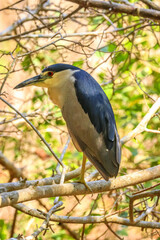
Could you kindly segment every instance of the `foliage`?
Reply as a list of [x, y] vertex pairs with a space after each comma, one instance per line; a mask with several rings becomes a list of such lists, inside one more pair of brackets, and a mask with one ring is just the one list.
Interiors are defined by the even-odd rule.
[[[22, 112], [40, 132], [45, 139], [52, 147], [55, 153], [60, 157], [68, 138], [66, 126], [58, 107], [52, 104], [47, 95], [45, 89], [31, 88], [23, 91], [11, 91], [13, 87], [19, 82], [31, 76], [37, 75], [45, 66], [60, 62], [70, 63], [87, 71], [100, 83], [111, 102], [115, 115], [118, 130], [121, 137], [125, 136], [137, 126], [160, 94], [159, 73], [160, 56], [159, 23], [152, 19], [129, 15], [125, 13], [86, 7], [79, 10], [71, 16], [64, 17], [74, 11], [70, 2], [55, 3], [51, 0], [51, 6], [45, 1], [39, 5], [34, 4], [27, 6], [27, 1], [16, 5], [17, 9], [11, 8], [4, 9], [2, 13], [6, 20], [6, 10], [12, 13], [13, 11], [18, 14], [11, 19], [13, 28], [6, 33], [1, 34], [0, 59], [0, 70], [2, 87], [0, 94]], [[26, 122], [7, 106], [2, 104], [0, 112], [0, 132], [1, 138], [0, 142], [1, 150], [6, 157], [18, 167], [22, 168], [24, 177], [31, 180], [50, 177], [55, 170], [57, 163], [48, 149]], [[77, 216], [95, 216], [114, 213], [119, 210], [119, 216], [128, 218], [129, 195], [148, 188], [159, 189], [158, 178], [144, 183], [107, 193], [74, 197], [62, 197], [65, 209], [61, 210], [60, 215]], [[121, 176], [160, 164], [160, 135], [153, 132], [145, 132], [123, 145], [122, 160], [119, 175]], [[129, 230], [133, 228], [127, 226], [111, 224], [113, 231], [107, 231], [107, 226], [103, 228], [104, 223], [96, 224], [63, 224], [52, 226], [55, 232], [47, 231], [45, 239], [78, 239], [83, 234], [88, 239], [115, 239], [115, 234], [126, 239], [134, 239]], [[30, 217], [18, 211], [14, 232], [26, 235], [30, 235], [42, 224], [42, 220]], [[69, 171], [76, 169], [81, 165], [82, 155], [75, 150], [74, 146], [70, 143], [63, 160]], [[134, 213], [136, 218], [148, 207], [159, 201], [154, 196], [153, 201], [139, 199], [135, 201]], [[3, 212], [0, 222], [0, 239], [5, 239], [9, 237], [8, 224], [12, 225], [12, 217], [6, 218]], [[49, 199], [40, 199], [32, 204], [42, 211], [48, 211], [53, 205], [53, 198]], [[158, 230], [148, 228], [146, 233], [138, 228], [137, 239], [154, 236], [158, 239]], [[147, 127], [152, 130], [159, 130], [159, 112], [149, 122]], [[11, 180], [10, 172], [0, 167], [1, 183]], [[159, 221], [159, 206], [157, 206], [154, 214], [145, 217], [150, 222], [153, 216], [154, 221]], [[138, 7], [149, 8], [144, 2], [129, 1], [128, 5], [133, 4]], [[22, 19], [22, 11], [27, 19], [18, 24], [18, 19]], [[87, 172], [86, 177], [95, 170], [92, 166]], [[28, 15], [29, 9], [33, 9], [37, 12]], [[39, 240], [44, 238], [41, 234]], [[137, 205], [138, 201], [143, 203]]]

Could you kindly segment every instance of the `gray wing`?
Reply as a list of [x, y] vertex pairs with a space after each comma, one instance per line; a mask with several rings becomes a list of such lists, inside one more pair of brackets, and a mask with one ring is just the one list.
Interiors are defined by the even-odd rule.
[[82, 107], [85, 113], [89, 115], [90, 120], [99, 134], [102, 133], [104, 138], [104, 139], [107, 149], [111, 149], [113, 147], [113, 143], [115, 139], [115, 137], [116, 125], [113, 111], [110, 103], [106, 95], [103, 90], [100, 86], [91, 75], [90, 75], [86, 72], [81, 70], [81, 71], [74, 74], [76, 79], [75, 84], [75, 88], [78, 100]]
[[[76, 93], [78, 100], [82, 107], [85, 113], [87, 113], [89, 117], [91, 122], [94, 126], [98, 134], [102, 134], [103, 136], [106, 147], [109, 151], [108, 152], [108, 158], [109, 158], [108, 162], [112, 161], [115, 166], [119, 166], [121, 159], [121, 150], [120, 141], [118, 133], [116, 126], [114, 114], [110, 103], [106, 95], [103, 90], [100, 86], [95, 80], [95, 79], [86, 72], [82, 70], [83, 71], [77, 72], [75, 74], [75, 79], [77, 79], [75, 82], [75, 87]], [[113, 153], [114, 151], [115, 155]]]
[[88, 158], [99, 171], [104, 178], [108, 181], [108, 177], [116, 176], [118, 173], [121, 157], [121, 150], [119, 138], [117, 130], [114, 116], [112, 108], [108, 99], [104, 92], [100, 86], [89, 74], [82, 70], [74, 74], [75, 78], [74, 87], [75, 85], [75, 92], [72, 96], [71, 92], [66, 102], [66, 107], [64, 106], [62, 113], [67, 124], [70, 134], [77, 149], [83, 151]]

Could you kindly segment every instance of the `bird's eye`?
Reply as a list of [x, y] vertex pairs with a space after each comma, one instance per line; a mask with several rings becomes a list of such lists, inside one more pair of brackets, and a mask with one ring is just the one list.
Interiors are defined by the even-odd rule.
[[48, 72], [48, 76], [51, 76], [49, 77], [53, 76], [53, 72]]

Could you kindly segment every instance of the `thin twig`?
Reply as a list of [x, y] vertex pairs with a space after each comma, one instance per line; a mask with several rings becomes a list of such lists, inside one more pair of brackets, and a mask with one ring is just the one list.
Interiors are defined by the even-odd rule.
[[[144, 131], [145, 131], [147, 125], [150, 120], [154, 115], [160, 107], [160, 99], [159, 97], [149, 110], [148, 112], [141, 121], [136, 128], [127, 135], [122, 138], [121, 140], [121, 144], [123, 144], [132, 139], [136, 137], [136, 136]], [[151, 130], [154, 131], [156, 130]]]
[[42, 136], [40, 133], [30, 121], [21, 113], [14, 107], [3, 98], [1, 96], [0, 99], [1, 100], [12, 109], [24, 119], [31, 127], [36, 133], [39, 137], [49, 150], [55, 158], [64, 169], [65, 167], [65, 166], [59, 159], [56, 154], [55, 154], [50, 146]]

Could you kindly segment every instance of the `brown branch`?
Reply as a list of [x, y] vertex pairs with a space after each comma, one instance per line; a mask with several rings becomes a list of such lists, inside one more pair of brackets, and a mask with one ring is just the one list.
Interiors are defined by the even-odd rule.
[[17, 219], [18, 211], [19, 210], [15, 209], [14, 216], [11, 228], [10, 237], [13, 237], [15, 230], [16, 223]]
[[[24, 10], [23, 8], [22, 11], [26, 11], [28, 14], [28, 15], [21, 19], [20, 19], [12, 24], [12, 25], [8, 27], [4, 30], [1, 33], [0, 31], [0, 36], [2, 35], [6, 35], [11, 32], [15, 30], [16, 28], [24, 23], [28, 20], [32, 20], [36, 17], [36, 13], [37, 15], [43, 8], [44, 7], [48, 6], [50, 4], [45, 2], [47, 1], [43, 2], [43, 4], [38, 4], [35, 9], [36, 10], [33, 10], [29, 12], [28, 11], [27, 9]], [[10, 9], [9, 7], [8, 9]], [[44, 27], [46, 27], [45, 25]]]
[[[156, 190], [153, 190], [149, 192], [145, 192], [134, 194], [133, 196], [129, 196], [130, 200], [129, 208], [130, 222], [135, 222], [137, 221], [133, 219], [133, 205], [134, 201], [140, 198], [149, 197], [154, 198], [152, 197], [156, 196], [160, 197], [160, 190], [158, 189], [154, 189]], [[143, 212], [143, 217], [145, 217], [152, 209], [150, 208], [149, 209], [148, 208], [144, 214]]]
[[140, 8], [136, 6], [132, 5], [121, 4], [110, 1], [91, 0], [66, 0], [80, 5], [81, 6], [85, 8], [93, 7], [96, 8], [108, 10], [114, 13], [126, 13], [126, 14], [140, 17], [147, 18], [154, 20], [160, 21], [160, 11], [156, 10]]
[[3, 154], [0, 150], [0, 164], [3, 166], [9, 171], [10, 175], [10, 180], [12, 180], [14, 178], [18, 178], [22, 177], [23, 179], [23, 174], [21, 169], [16, 167], [13, 163], [14, 162], [9, 161]]
[[123, 238], [122, 238], [112, 229], [110, 225], [106, 222], [105, 224], [107, 227], [118, 239], [123, 240]]
[[79, 240], [79, 233], [78, 235], [75, 231], [71, 230], [71, 229], [68, 225], [63, 223], [62, 221], [60, 224], [59, 222], [59, 226], [61, 226], [73, 239], [78, 240]]
[[4, 98], [0, 97], [1, 102], [2, 101], [12, 109], [18, 114], [27, 122], [29, 126], [32, 126], [30, 127], [34, 130], [41, 140], [46, 146], [57, 161], [57, 163], [58, 161], [64, 170], [65, 168], [65, 166], [59, 159], [50, 146], [50, 143], [49, 145], [40, 133], [30, 121], [21, 113], [12, 105], [5, 100]]
[[[71, 196], [76, 195], [91, 194], [91, 193], [88, 188], [86, 188], [83, 184], [77, 183], [68, 183], [64, 184], [59, 184], [40, 186], [31, 187], [21, 190], [11, 192], [7, 193], [2, 193], [0, 196], [0, 207], [2, 207], [12, 205], [18, 203], [37, 199], [44, 198], [60, 196]], [[134, 185], [141, 183], [158, 178], [159, 176], [160, 178], [160, 165], [157, 165], [157, 166], [143, 170], [130, 174], [123, 176], [121, 176], [106, 182], [105, 180], [96, 181], [90, 182], [87, 183], [89, 187], [92, 191], [92, 193], [96, 193], [109, 191]]]
[[141, 0], [141, 2], [145, 3], [147, 6], [153, 9], [158, 10], [160, 11], [160, 7], [156, 4], [153, 2], [149, 0]]
[[[96, 37], [96, 36], [109, 34], [118, 32], [123, 30], [127, 30], [137, 26], [144, 22], [142, 21], [138, 21], [140, 22], [131, 25], [119, 28], [115, 28], [111, 30], [100, 31], [84, 32], [79, 32], [67, 34], [61, 34], [62, 39], [69, 38], [81, 37], [86, 36]], [[49, 33], [45, 34], [39, 33], [41, 34], [28, 34], [21, 36], [21, 39], [28, 38], [38, 38], [36, 39], [45, 38], [55, 38], [58, 34]], [[159, 26], [159, 24], [153, 23], [148, 23], [143, 25], [144, 29], [145, 27], [154, 25], [155, 26]], [[5, 40], [8, 36], [4, 35], [5, 36], [1, 36], [1, 39]]]
[[[93, 223], [91, 224], [98, 223], [113, 223], [120, 224], [124, 225], [131, 226], [146, 228], [155, 228], [160, 229], [160, 223], [156, 222], [153, 222], [141, 221], [137, 223], [131, 223], [129, 220], [129, 219], [116, 216], [108, 216], [107, 218], [107, 215], [97, 216], [87, 216], [81, 217], [63, 216], [59, 216], [54, 214], [50, 217], [50, 221], [52, 221], [66, 223], [86, 224]], [[37, 217], [41, 219], [46, 219], [47, 213], [42, 213], [35, 209], [32, 209], [25, 205], [20, 203], [20, 204], [13, 205], [16, 209], [21, 211], [31, 216]]]
[[44, 221], [40, 227], [30, 236], [28, 236], [28, 239], [33, 240], [31, 239], [36, 239], [38, 236], [42, 231], [46, 231], [48, 228], [49, 222], [52, 214], [58, 210], [63, 204], [61, 201], [59, 202], [51, 208], [47, 214], [46, 213], [46, 217]]
[[[8, 192], [13, 191], [30, 187], [39, 186], [49, 185], [56, 184], [60, 183], [60, 175], [56, 175], [55, 177], [44, 178], [39, 180], [30, 180], [32, 181], [21, 180], [17, 182], [8, 183], [0, 184], [0, 193], [4, 192]], [[81, 167], [77, 168], [77, 169], [65, 174], [65, 181], [67, 181], [71, 179], [75, 178], [79, 176], [81, 172]], [[88, 163], [87, 161], [85, 170], [88, 170], [92, 165], [89, 161]]]
[[[75, 231], [71, 229], [72, 228], [67, 225], [68, 224], [60, 223], [59, 223], [59, 226], [63, 229], [72, 237], [76, 240], [79, 240], [79, 234], [75, 232]], [[49, 210], [47, 206], [40, 200], [38, 200], [38, 202], [48, 213]], [[59, 211], [63, 209], [65, 208], [63, 207], [60, 208], [60, 207], [56, 210]], [[22, 204], [20, 204], [23, 206], [26, 206]], [[16, 207], [18, 205], [17, 203]]]
[[0, 9], [0, 11], [2, 11], [10, 9], [10, 7], [12, 7], [17, 4], [25, 0], [20, 0], [6, 7]]
[[[22, 36], [33, 32], [42, 30], [42, 29], [46, 28], [46, 26], [42, 25], [44, 26], [41, 26], [37, 28], [31, 29], [33, 30], [26, 31], [22, 33], [12, 36], [7, 37], [4, 39], [0, 39], [0, 43], [1, 42], [9, 40], [18, 38]], [[61, 19], [56, 21], [52, 23], [50, 23], [47, 25], [47, 28], [50, 28], [57, 25], [57, 24], [63, 20], [64, 20], [71, 17], [73, 15], [81, 9], [83, 7], [79, 7], [77, 8], [72, 12], [68, 14], [61, 17]], [[0, 35], [3, 35], [3, 33], [0, 33]]]
[[0, 88], [0, 95], [2, 92], [2, 90], [5, 84], [5, 83], [7, 80], [9, 76], [12, 71], [12, 69], [15, 65], [17, 60], [16, 57], [11, 64], [11, 65], [5, 77], [4, 78], [4, 79]]

